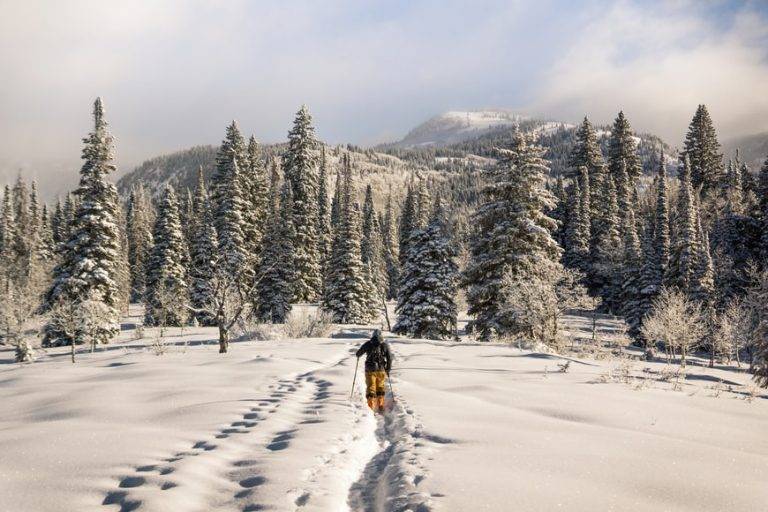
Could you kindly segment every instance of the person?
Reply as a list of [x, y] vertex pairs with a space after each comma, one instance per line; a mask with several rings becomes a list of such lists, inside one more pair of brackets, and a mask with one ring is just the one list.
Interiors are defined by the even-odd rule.
[[356, 355], [358, 359], [364, 354], [366, 355], [365, 367], [366, 397], [368, 405], [374, 412], [383, 412], [385, 405], [385, 385], [392, 366], [392, 356], [388, 345], [383, 339], [381, 330], [376, 329], [373, 334], [370, 340], [367, 341], [357, 350]]

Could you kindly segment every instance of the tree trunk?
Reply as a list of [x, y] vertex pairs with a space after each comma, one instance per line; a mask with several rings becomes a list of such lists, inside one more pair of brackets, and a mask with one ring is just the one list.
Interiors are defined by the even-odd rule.
[[219, 325], [219, 353], [227, 353], [228, 347], [229, 335], [228, 331], [224, 325], [221, 322]]
[[72, 339], [71, 340], [71, 352], [70, 350], [71, 356], [71, 361], [74, 365], [75, 361], [75, 342], [74, 338]]

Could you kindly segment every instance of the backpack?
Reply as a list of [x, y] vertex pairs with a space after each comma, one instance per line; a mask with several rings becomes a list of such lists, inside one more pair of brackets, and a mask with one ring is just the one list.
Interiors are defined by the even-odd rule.
[[385, 345], [382, 341], [373, 347], [370, 351], [368, 355], [367, 362], [373, 367], [377, 370], [386, 370], [387, 366], [387, 361], [385, 347]]

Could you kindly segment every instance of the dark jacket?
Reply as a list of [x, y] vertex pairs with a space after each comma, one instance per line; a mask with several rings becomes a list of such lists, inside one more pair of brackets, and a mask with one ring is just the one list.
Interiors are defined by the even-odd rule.
[[358, 350], [356, 354], [358, 358], [364, 354], [366, 355], [365, 372], [380, 371], [384, 370], [389, 374], [392, 364], [392, 355], [387, 343], [378, 336], [374, 335], [371, 339], [363, 344]]

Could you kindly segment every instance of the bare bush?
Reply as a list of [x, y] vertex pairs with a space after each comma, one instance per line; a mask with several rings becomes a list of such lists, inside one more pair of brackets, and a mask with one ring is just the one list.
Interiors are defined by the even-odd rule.
[[283, 325], [283, 331], [286, 337], [291, 338], [321, 338], [326, 337], [332, 332], [332, 316], [327, 312], [320, 310], [312, 312], [305, 310], [292, 310]]
[[686, 364], [686, 356], [693, 347], [699, 342], [705, 331], [703, 318], [700, 306], [696, 303], [689, 300], [686, 295], [674, 289], [663, 288], [653, 304], [652, 310], [643, 322], [642, 333], [649, 344], [663, 343], [667, 349], [671, 359], [671, 352], [679, 351], [681, 357], [680, 362], [682, 369]]

